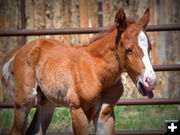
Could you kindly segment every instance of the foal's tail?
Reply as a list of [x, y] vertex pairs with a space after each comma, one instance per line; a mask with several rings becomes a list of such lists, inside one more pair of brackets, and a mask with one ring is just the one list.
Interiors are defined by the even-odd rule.
[[0, 78], [2, 83], [3, 91], [4, 92], [1, 92], [3, 96], [3, 100], [6, 101], [14, 101], [15, 93], [15, 83], [14, 79], [13, 64], [14, 59], [16, 55], [20, 48], [17, 48], [13, 50], [7, 53], [7, 54], [4, 58], [0, 66]]

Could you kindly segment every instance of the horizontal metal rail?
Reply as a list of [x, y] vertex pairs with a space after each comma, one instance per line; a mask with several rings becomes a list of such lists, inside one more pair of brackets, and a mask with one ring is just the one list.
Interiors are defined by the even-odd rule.
[[[142, 131], [118, 131], [114, 132], [114, 135], [164, 135], [165, 133], [165, 131], [161, 130], [146, 130]], [[47, 133], [47, 135], [73, 135], [73, 133], [71, 132], [67, 132], [63, 133]], [[89, 135], [96, 135], [94, 133], [90, 133]]]
[[[146, 130], [142, 131], [118, 131], [114, 132], [114, 135], [164, 135], [165, 133], [165, 131], [161, 130]], [[47, 133], [47, 135], [73, 135], [73, 133], [71, 132], [68, 132], [64, 133]], [[92, 133], [91, 133], [88, 135], [96, 135]]]
[[[0, 36], [25, 36], [42, 35], [53, 35], [70, 34], [85, 34], [96, 33], [108, 30], [110, 29], [107, 27], [103, 27], [91, 28], [85, 27], [87, 28], [69, 28], [53, 29], [43, 29], [35, 30], [29, 29], [11, 30], [0, 30]], [[155, 31], [179, 31], [180, 29], [180, 24], [167, 24], [165, 25], [151, 25], [147, 26], [146, 30], [150, 32]]]
[[[120, 106], [121, 104], [121, 106], [136, 105], [158, 105], [173, 104], [180, 104], [180, 99], [178, 98], [174, 98], [170, 99], [166, 98], [163, 98], [159, 99], [120, 99], [117, 103], [116, 105]], [[0, 103], [0, 108], [13, 108], [13, 104], [11, 103]], [[58, 106], [56, 107], [60, 107], [62, 106]]]
[[[114, 135], [164, 135], [165, 133], [165, 131], [161, 130], [146, 130], [142, 131], [118, 131], [114, 132]], [[71, 132], [66, 132], [62, 133], [47, 133], [47, 135], [73, 135], [73, 133]], [[91, 133], [88, 135], [96, 135], [92, 133]], [[9, 135], [7, 134], [0, 134], [1, 135]]]
[[[146, 130], [142, 131], [118, 131], [114, 132], [114, 135], [164, 135], [165, 133], [165, 131], [161, 130]], [[66, 132], [62, 133], [47, 133], [47, 135], [73, 135], [73, 133], [71, 132]], [[91, 133], [88, 135], [96, 135], [92, 133]], [[7, 134], [0, 134], [1, 135], [9, 135]]]
[[167, 65], [153, 65], [153, 68], [156, 72], [161, 71], [180, 71], [180, 64], [169, 64]]
[[114, 135], [164, 135], [165, 133], [165, 131], [161, 130], [146, 130], [142, 131], [119, 131], [114, 133]]
[[[165, 131], [161, 130], [146, 130], [148, 131], [144, 130], [146, 131], [118, 131], [113, 134], [116, 135], [164, 135], [165, 133]], [[73, 135], [73, 133], [71, 132], [66, 132], [62, 133], [47, 133], [47, 135]], [[88, 135], [96, 135], [92, 133], [91, 133]], [[0, 134], [1, 135], [9, 135], [7, 134]]]
[[121, 99], [118, 101], [116, 105], [126, 106], [131, 105], [159, 105], [174, 104], [180, 104], [180, 99], [178, 98], [174, 98], [170, 99], [166, 98], [162, 98], [158, 99]]

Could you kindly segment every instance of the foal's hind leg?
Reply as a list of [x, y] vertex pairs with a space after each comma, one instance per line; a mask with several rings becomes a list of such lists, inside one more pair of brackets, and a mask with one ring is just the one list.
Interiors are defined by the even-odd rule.
[[14, 105], [14, 121], [13, 126], [11, 130], [11, 135], [24, 135], [26, 126], [27, 116], [31, 108], [33, 103], [36, 96], [36, 87], [35, 74], [33, 70], [30, 67], [22, 65], [23, 66], [17, 66], [19, 67], [14, 69], [16, 86], [15, 107]]
[[[47, 129], [50, 123], [51, 119], [53, 115], [54, 109], [55, 111], [55, 107], [50, 101], [49, 102], [46, 98], [40, 90], [40, 94], [41, 93], [38, 97], [38, 100], [37, 107], [33, 120], [30, 125], [26, 133], [26, 135], [45, 135]], [[39, 95], [39, 91], [38, 93]]]

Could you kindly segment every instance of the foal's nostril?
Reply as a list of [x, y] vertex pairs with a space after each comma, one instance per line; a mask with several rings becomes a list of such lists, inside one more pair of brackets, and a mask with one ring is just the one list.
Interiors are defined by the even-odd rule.
[[147, 77], [145, 81], [151, 84], [152, 84], [153, 81], [152, 80], [150, 77]]
[[152, 78], [148, 77], [147, 76], [144, 82], [144, 84], [147, 88], [151, 89], [155, 89], [154, 88], [156, 84], [156, 80]]
[[152, 86], [152, 79], [148, 77], [145, 79], [145, 85], [147, 88], [151, 88]]

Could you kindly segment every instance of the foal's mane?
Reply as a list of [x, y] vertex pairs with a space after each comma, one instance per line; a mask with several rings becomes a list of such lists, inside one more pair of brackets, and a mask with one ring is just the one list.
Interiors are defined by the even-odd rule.
[[108, 26], [107, 30], [105, 30], [99, 33], [95, 36], [91, 38], [90, 39], [89, 44], [90, 44], [106, 36], [107, 34], [111, 32], [115, 29], [116, 29], [116, 26], [114, 25], [109, 27]]
[[[88, 44], [83, 44], [83, 46], [88, 46], [92, 43], [104, 37], [109, 33], [113, 31], [113, 30], [117, 28], [115, 27], [117, 26], [113, 25], [111, 26], [108, 28], [106, 28], [108, 29], [99, 33], [95, 36], [91, 38], [90, 39], [90, 40]], [[130, 17], [126, 18], [127, 23], [127, 27], [132, 24], [136, 23], [135, 19], [133, 17]]]

